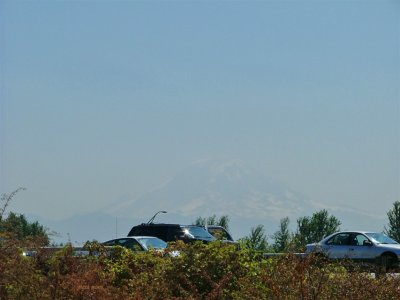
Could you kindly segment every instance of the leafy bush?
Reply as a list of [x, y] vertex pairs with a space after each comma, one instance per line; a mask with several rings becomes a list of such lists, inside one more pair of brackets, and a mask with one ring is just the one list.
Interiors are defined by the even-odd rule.
[[[181, 255], [176, 257], [155, 251], [139, 253], [118, 247], [111, 252], [96, 242], [88, 243], [85, 247], [93, 254], [86, 257], [75, 257], [72, 246], [68, 245], [57, 251], [50, 252], [41, 247], [40, 242], [7, 239], [0, 242], [0, 299], [182, 299], [400, 299], [400, 279], [393, 276], [380, 276], [376, 278], [368, 273], [348, 268], [344, 265], [323, 260], [313, 256], [303, 258], [290, 254], [266, 259], [258, 253], [247, 250], [238, 251], [234, 245], [218, 242], [210, 244], [197, 243], [190, 245], [179, 243], [173, 244], [168, 251], [180, 251]], [[38, 247], [37, 255], [33, 257], [23, 257], [22, 250], [27, 247]]]

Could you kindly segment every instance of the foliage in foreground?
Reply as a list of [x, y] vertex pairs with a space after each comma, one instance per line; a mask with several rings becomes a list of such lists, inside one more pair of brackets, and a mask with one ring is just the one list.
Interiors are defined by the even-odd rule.
[[290, 254], [266, 260], [261, 256], [248, 251], [237, 251], [234, 246], [218, 243], [207, 245], [199, 243], [191, 245], [178, 244], [172, 245], [171, 250], [178, 249], [182, 252], [179, 257], [172, 257], [155, 252], [137, 253], [121, 248], [116, 249], [111, 257], [102, 246], [95, 243], [88, 243], [89, 248], [98, 255], [81, 258], [73, 256], [73, 250], [69, 245], [56, 253], [51, 254], [41, 250], [36, 257], [23, 257], [20, 252], [26, 246], [20, 241], [3, 240], [0, 244], [0, 299], [179, 299], [396, 299], [400, 298], [400, 279], [387, 276], [374, 278], [361, 272], [350, 272], [341, 265], [328, 263], [312, 256], [302, 259]]

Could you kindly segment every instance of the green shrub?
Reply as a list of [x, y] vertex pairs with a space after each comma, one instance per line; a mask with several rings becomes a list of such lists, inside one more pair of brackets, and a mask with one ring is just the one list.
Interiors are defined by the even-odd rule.
[[76, 257], [70, 244], [58, 251], [51, 253], [36, 245], [40, 249], [35, 257], [24, 257], [21, 252], [26, 246], [33, 247], [33, 241], [24, 241], [7, 239], [0, 242], [0, 299], [400, 299], [400, 278], [393, 276], [381, 276], [375, 277], [354, 267], [349, 268], [347, 264], [333, 263], [314, 256], [303, 258], [291, 254], [265, 259], [262, 255], [246, 250], [238, 251], [234, 245], [219, 242], [208, 244], [197, 243], [190, 245], [181, 243], [171, 244], [169, 251], [179, 250], [181, 255], [177, 257], [155, 251], [139, 253], [122, 248], [116, 248], [111, 252], [98, 243], [89, 243], [85, 246], [93, 255], [85, 257]]

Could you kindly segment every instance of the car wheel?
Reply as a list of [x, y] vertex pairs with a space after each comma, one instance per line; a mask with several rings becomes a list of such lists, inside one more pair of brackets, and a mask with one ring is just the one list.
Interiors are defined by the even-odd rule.
[[394, 265], [396, 261], [396, 256], [393, 254], [389, 253], [385, 253], [381, 255], [380, 260], [379, 266], [383, 272], [386, 272], [391, 269]]
[[329, 262], [329, 258], [328, 257], [325, 253], [319, 252], [318, 252], [314, 254], [314, 257], [315, 261], [317, 264], [322, 266], [327, 264]]

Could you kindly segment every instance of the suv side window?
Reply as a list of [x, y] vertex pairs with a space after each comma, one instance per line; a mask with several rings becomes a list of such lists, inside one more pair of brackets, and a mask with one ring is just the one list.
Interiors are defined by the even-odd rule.
[[167, 240], [168, 234], [168, 228], [170, 227], [162, 226], [155, 226], [151, 228], [152, 234], [151, 236], [154, 236], [159, 238], [165, 241]]
[[150, 228], [146, 226], [139, 226], [135, 228], [130, 231], [129, 235], [134, 236], [146, 236], [150, 235]]
[[208, 232], [216, 238], [216, 239], [221, 240], [233, 240], [232, 238], [227, 231], [221, 228], [214, 228], [210, 227], [212, 228], [207, 228]]
[[[198, 226], [189, 225], [169, 224], [142, 224], [133, 227], [128, 234], [128, 236], [150, 236], [157, 237], [166, 242], [174, 241], [178, 240], [182, 240], [186, 242], [193, 240], [197, 240], [205, 242], [210, 242], [216, 239], [208, 232], [205, 229]], [[191, 231], [191, 235], [185, 234], [184, 229]]]
[[138, 225], [137, 227], [131, 228], [133, 229], [129, 232], [128, 236], [150, 236], [157, 237], [167, 242], [170, 241], [175, 241], [177, 237], [181, 237], [183, 233], [179, 232], [180, 228], [179, 226], [169, 225]]
[[184, 234], [183, 233], [182, 229], [178, 226], [172, 226], [168, 228], [168, 234], [166, 242], [167, 241], [175, 241], [182, 238]]

